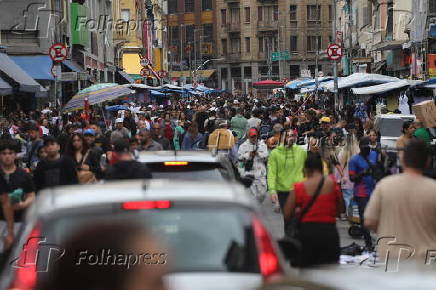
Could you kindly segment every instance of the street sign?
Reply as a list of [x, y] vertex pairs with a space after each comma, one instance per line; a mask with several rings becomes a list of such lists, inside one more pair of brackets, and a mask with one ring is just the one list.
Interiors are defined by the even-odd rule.
[[290, 60], [290, 56], [288, 51], [280, 51], [278, 52], [272, 52], [271, 56], [271, 60], [273, 61], [286, 60]]
[[340, 45], [336, 44], [332, 44], [328, 47], [327, 52], [328, 58], [331, 60], [336, 61], [340, 59], [341, 59], [342, 55], [343, 55], [342, 51], [342, 47]]
[[68, 51], [65, 45], [61, 43], [55, 43], [57, 44], [53, 44], [49, 49], [49, 55], [52, 60], [57, 63], [60, 62], [64, 61], [67, 57], [68, 53]]

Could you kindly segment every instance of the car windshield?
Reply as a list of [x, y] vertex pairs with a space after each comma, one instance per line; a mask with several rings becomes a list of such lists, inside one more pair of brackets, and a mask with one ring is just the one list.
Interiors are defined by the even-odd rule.
[[231, 179], [230, 173], [218, 163], [189, 163], [185, 165], [167, 166], [161, 162], [156, 163], [146, 163], [152, 172], [153, 178], [158, 178], [184, 180], [215, 180], [219, 181]]
[[259, 273], [259, 267], [257, 261], [257, 255], [251, 223], [251, 214], [249, 210], [243, 208], [228, 206], [201, 207], [197, 206], [174, 207], [163, 210], [140, 210], [118, 211], [117, 214], [109, 213], [107, 209], [101, 215], [94, 210], [88, 214], [83, 213], [53, 218], [46, 227], [47, 231], [44, 235], [50, 243], [60, 244], [66, 238], [91, 221], [96, 222], [101, 220], [118, 222], [141, 221], [148, 230], [155, 236], [166, 242], [170, 250], [167, 257], [167, 261], [171, 267], [172, 272], [210, 271], [227, 272], [238, 272]]

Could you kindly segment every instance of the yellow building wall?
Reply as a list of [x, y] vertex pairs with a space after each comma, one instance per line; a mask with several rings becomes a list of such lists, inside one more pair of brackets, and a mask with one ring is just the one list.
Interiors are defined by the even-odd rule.
[[123, 66], [123, 70], [129, 74], [140, 74], [142, 67], [140, 64], [140, 58], [138, 54], [136, 53], [124, 53], [123, 56], [122, 60]]

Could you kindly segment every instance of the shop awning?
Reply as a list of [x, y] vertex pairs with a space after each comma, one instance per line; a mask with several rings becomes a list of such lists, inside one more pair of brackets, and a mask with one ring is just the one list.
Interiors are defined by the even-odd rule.
[[127, 73], [123, 71], [117, 71], [119, 75], [129, 83], [134, 83], [135, 80]]
[[28, 55], [24, 56], [10, 56], [11, 59], [16, 63], [34, 79], [37, 80], [54, 80], [51, 70], [53, 62], [48, 55]]
[[65, 60], [61, 63], [68, 67], [71, 71], [76, 72], [81, 72], [83, 71], [77, 64], [70, 60]]
[[0, 79], [0, 96], [3, 96], [11, 94], [13, 90], [11, 86], [4, 80], [1, 77]]
[[19, 84], [19, 91], [26, 92], [34, 93], [36, 92], [40, 92], [42, 88], [40, 84], [38, 83], [18, 65], [5, 53], [0, 53], [0, 70], [4, 73], [10, 78]]
[[380, 94], [397, 89], [398, 89], [412, 85], [409, 81], [405, 80], [401, 80], [396, 82], [391, 82], [373, 86], [360, 88], [353, 88], [352, 90], [354, 94], [359, 95], [369, 95]]
[[377, 44], [372, 47], [373, 50], [378, 51], [382, 51], [398, 49], [402, 49], [403, 48], [403, 44], [407, 41], [401, 40], [393, 40], [391, 41], [385, 41]]
[[[399, 78], [382, 75], [377, 74], [359, 73], [355, 73], [349, 76], [338, 79], [338, 89], [353, 88], [372, 85], [392, 82], [396, 82], [400, 80]], [[327, 90], [332, 91], [334, 90], [334, 86], [333, 81], [332, 83], [328, 83], [324, 86]]]

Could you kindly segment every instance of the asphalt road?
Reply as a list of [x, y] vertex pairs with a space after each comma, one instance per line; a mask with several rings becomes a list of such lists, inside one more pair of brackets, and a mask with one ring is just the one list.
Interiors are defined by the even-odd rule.
[[[284, 233], [283, 228], [283, 219], [281, 213], [275, 213], [273, 206], [270, 199], [266, 199], [261, 206], [261, 210], [264, 216], [265, 221], [266, 225], [274, 237], [278, 239], [282, 238]], [[349, 223], [346, 221], [337, 221], [337, 226], [340, 237], [341, 248], [342, 247], [346, 246], [354, 242], [359, 244], [364, 245], [363, 239], [355, 239], [351, 238], [348, 234]]]

